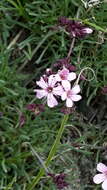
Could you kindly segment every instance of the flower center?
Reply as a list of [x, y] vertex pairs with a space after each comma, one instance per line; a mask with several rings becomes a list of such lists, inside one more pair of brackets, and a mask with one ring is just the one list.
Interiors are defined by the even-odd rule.
[[52, 87], [48, 87], [47, 90], [48, 93], [51, 93], [53, 89]]
[[60, 76], [62, 80], [66, 80], [66, 75], [62, 74], [60, 74]]
[[107, 171], [104, 172], [104, 173], [106, 176], [107, 178]]
[[72, 94], [72, 91], [70, 90], [68, 90], [67, 95], [68, 98], [70, 98]]

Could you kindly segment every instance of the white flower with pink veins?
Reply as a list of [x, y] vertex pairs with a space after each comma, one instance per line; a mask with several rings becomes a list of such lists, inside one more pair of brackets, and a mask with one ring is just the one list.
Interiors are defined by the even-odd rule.
[[58, 82], [62, 82], [61, 83], [64, 88], [68, 88], [67, 87], [69, 88], [70, 81], [74, 81], [72, 80], [76, 79], [76, 74], [73, 72], [69, 72], [69, 70], [64, 67], [63, 69], [58, 72], [55, 76], [55, 77]]
[[71, 85], [70, 85], [66, 88], [65, 89], [65, 90], [62, 95], [61, 98], [62, 100], [66, 100], [66, 106], [68, 107], [72, 107], [74, 103], [72, 102], [76, 102], [79, 101], [82, 97], [79, 95], [78, 94], [80, 91], [80, 86], [79, 85], [75, 85], [71, 90]]
[[38, 86], [42, 88], [43, 89], [35, 89], [34, 92], [36, 92], [36, 97], [40, 99], [44, 97], [47, 98], [47, 105], [52, 108], [53, 107], [57, 105], [58, 103], [55, 97], [56, 96], [61, 96], [64, 90], [63, 89], [61, 85], [58, 85], [56, 86], [57, 81], [56, 80], [54, 75], [50, 75], [48, 79], [48, 82], [45, 82], [42, 76], [40, 79], [41, 80], [36, 82]]
[[102, 188], [103, 190], [107, 190], [107, 166], [106, 165], [102, 163], [98, 163], [97, 165], [97, 169], [100, 173], [95, 175], [93, 179], [94, 183], [98, 184], [102, 183]]

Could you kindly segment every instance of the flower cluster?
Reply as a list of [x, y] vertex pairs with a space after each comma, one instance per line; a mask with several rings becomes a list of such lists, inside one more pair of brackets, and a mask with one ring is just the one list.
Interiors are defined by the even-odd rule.
[[40, 79], [40, 80], [35, 83], [42, 89], [35, 89], [34, 92], [36, 92], [36, 96], [38, 99], [42, 99], [43, 98], [47, 99], [47, 105], [52, 108], [58, 105], [58, 101], [59, 97], [62, 101], [66, 101], [66, 106], [70, 108], [73, 106], [73, 102], [79, 101], [81, 98], [81, 96], [77, 94], [80, 92], [80, 86], [77, 84], [72, 87], [71, 86], [71, 81], [74, 81], [76, 78], [77, 77], [75, 72], [70, 72], [64, 65], [63, 68], [56, 73], [48, 75], [43, 75]]
[[60, 26], [65, 28], [65, 30], [69, 33], [71, 37], [81, 37], [79, 38], [84, 37], [88, 34], [92, 33], [93, 31], [91, 28], [84, 26], [81, 22], [72, 20], [70, 20], [67, 18], [62, 16], [62, 17], [59, 18], [59, 22], [58, 20]]
[[102, 188], [103, 190], [107, 190], [107, 166], [102, 163], [98, 163], [97, 166], [97, 170], [102, 173], [95, 175], [93, 179], [94, 183], [99, 184], [102, 182]]

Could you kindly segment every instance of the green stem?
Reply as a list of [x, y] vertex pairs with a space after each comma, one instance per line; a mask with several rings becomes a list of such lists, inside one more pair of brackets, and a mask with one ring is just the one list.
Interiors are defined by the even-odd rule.
[[[56, 138], [50, 151], [47, 159], [45, 162], [45, 166], [48, 167], [49, 164], [55, 154], [57, 150], [58, 144], [59, 146], [60, 140], [61, 139], [64, 129], [64, 127], [68, 119], [68, 115], [65, 115], [63, 119], [60, 127]], [[45, 171], [45, 169], [43, 168], [41, 168], [38, 174], [29, 185], [28, 184], [27, 190], [32, 190], [40, 180], [43, 175], [44, 175]]]

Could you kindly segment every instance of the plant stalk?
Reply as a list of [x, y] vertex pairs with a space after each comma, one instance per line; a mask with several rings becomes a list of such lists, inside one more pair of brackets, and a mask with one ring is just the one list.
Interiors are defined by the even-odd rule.
[[[64, 117], [61, 123], [61, 125], [59, 129], [58, 133], [54, 142], [48, 156], [47, 160], [45, 162], [45, 166], [48, 167], [57, 150], [58, 146], [60, 142], [60, 140], [62, 136], [66, 122], [67, 122], [69, 116], [68, 115], [64, 115]], [[40, 180], [43, 175], [44, 175], [45, 171], [45, 169], [43, 168], [41, 168], [38, 174], [28, 186], [26, 190], [33, 190], [33, 189], [37, 184]]]

